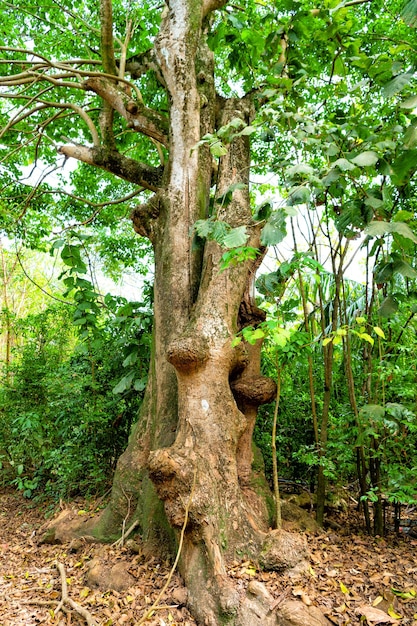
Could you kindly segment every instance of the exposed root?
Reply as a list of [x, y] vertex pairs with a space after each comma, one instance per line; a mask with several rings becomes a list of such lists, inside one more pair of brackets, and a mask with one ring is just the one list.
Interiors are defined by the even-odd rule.
[[196, 481], [197, 469], [195, 469], [192, 487], [185, 511], [184, 522], [181, 531], [179, 544], [175, 560], [165, 583], [153, 604], [146, 612], [137, 624], [139, 626], [149, 619], [153, 611], [157, 610], [159, 608], [159, 603], [170, 583], [177, 566], [181, 554], [185, 532], [188, 521], [189, 511], [193, 496]]

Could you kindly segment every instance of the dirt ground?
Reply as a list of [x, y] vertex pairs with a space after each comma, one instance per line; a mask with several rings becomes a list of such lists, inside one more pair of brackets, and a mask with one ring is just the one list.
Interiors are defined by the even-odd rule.
[[[169, 577], [170, 564], [144, 558], [137, 543], [130, 547], [104, 546], [82, 542], [53, 545], [39, 544], [39, 537], [47, 514], [53, 512], [46, 505], [38, 509], [15, 492], [3, 491], [0, 495], [0, 626], [31, 626], [37, 624], [63, 626], [93, 624], [100, 626], [131, 626], [143, 623], [153, 626], [195, 626], [194, 621], [185, 606], [186, 596], [180, 578], [174, 573], [154, 612], [141, 623]], [[229, 575], [243, 594], [251, 580], [258, 580], [264, 583], [274, 599], [273, 606], [277, 607], [284, 599], [297, 598], [306, 604], [317, 605], [333, 624], [340, 626], [355, 624], [393, 624], [417, 626], [417, 539], [405, 535], [398, 537], [392, 534], [385, 538], [371, 538], [361, 533], [356, 522], [352, 523], [352, 512], [338, 515], [338, 529], [307, 536], [311, 553], [311, 565], [308, 571], [293, 578], [277, 573], [260, 571], [256, 563], [237, 561], [230, 563]], [[118, 591], [99, 588], [92, 573], [98, 561], [110, 569], [128, 563], [126, 588]], [[80, 515], [88, 515], [93, 505], [80, 500], [72, 504]], [[67, 594], [68, 601], [61, 605], [63, 595]]]

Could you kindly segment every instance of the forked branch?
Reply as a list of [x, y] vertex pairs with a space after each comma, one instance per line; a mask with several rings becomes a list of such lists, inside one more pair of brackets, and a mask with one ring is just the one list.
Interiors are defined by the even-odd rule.
[[59, 148], [59, 153], [67, 157], [71, 157], [88, 164], [99, 167], [123, 179], [152, 191], [156, 191], [161, 185], [162, 181], [163, 167], [155, 168], [127, 157], [123, 155], [116, 150], [111, 150], [104, 148], [88, 147], [76, 144], [71, 145], [64, 145]]

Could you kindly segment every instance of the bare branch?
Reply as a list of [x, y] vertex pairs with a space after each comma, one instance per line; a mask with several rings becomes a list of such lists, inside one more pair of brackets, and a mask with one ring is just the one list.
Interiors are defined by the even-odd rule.
[[166, 86], [159, 66], [156, 57], [154, 47], [139, 55], [135, 55], [126, 60], [125, 71], [130, 75], [132, 79], [137, 79], [147, 72], [152, 71], [155, 73], [157, 81], [164, 87]]
[[68, 589], [67, 585], [66, 572], [63, 564], [57, 562], [56, 566], [60, 574], [61, 582], [62, 593], [62, 597], [60, 602], [56, 608], [54, 612], [55, 614], [59, 612], [65, 603], [66, 604], [80, 615], [86, 620], [88, 626], [98, 626], [98, 623], [94, 619], [90, 612], [70, 598], [68, 594]]
[[130, 127], [134, 130], [142, 133], [156, 140], [166, 146], [168, 145], [168, 132], [169, 122], [165, 117], [151, 109], [148, 108], [134, 100], [121, 90], [107, 80], [91, 78], [84, 82], [85, 88], [93, 91], [98, 95], [123, 117], [127, 120]]
[[149, 190], [155, 191], [161, 186], [162, 182], [163, 167], [155, 168], [124, 156], [115, 150], [110, 150], [106, 148], [91, 148], [80, 145], [66, 145], [59, 148], [59, 152], [67, 157], [71, 157], [88, 164], [96, 166], [130, 182], [141, 186]]
[[94, 146], [99, 146], [100, 140], [97, 131], [93, 122], [87, 113], [80, 107], [72, 103], [65, 103], [51, 102], [40, 100], [38, 99], [39, 105], [21, 114], [11, 118], [4, 128], [0, 132], [0, 138], [11, 128], [20, 122], [29, 117], [38, 111], [49, 108], [68, 109], [72, 110], [80, 116], [86, 124], [91, 134]]
[[203, 17], [207, 16], [207, 15], [215, 10], [219, 9], [226, 5], [227, 4], [227, 0], [203, 0]]

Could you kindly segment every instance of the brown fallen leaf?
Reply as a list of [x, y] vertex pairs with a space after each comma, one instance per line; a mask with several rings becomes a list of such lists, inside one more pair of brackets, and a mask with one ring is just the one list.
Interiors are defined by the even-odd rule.
[[372, 626], [376, 624], [394, 624], [398, 623], [398, 620], [392, 617], [383, 611], [379, 609], [375, 608], [370, 605], [362, 605], [357, 607], [355, 612], [360, 615], [365, 617], [369, 625]]

